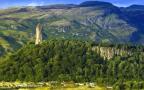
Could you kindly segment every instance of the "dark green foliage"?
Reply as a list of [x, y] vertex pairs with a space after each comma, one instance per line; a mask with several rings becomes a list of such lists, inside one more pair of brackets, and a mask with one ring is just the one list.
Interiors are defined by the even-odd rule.
[[[32, 44], [25, 46], [13, 55], [8, 58], [7, 63], [6, 63], [0, 66], [0, 76], [1, 74], [0, 80], [10, 81], [14, 81], [18, 79], [22, 81], [48, 81], [52, 80], [69, 81], [71, 80], [76, 81], [94, 81], [96, 77], [98, 77], [101, 75], [100, 70], [101, 72], [105, 68], [104, 64], [107, 63], [101, 58], [93, 51], [91, 49], [91, 44], [87, 42], [74, 41], [62, 40], [50, 40], [46, 42], [45, 42], [41, 45], [34, 46], [36, 45]], [[97, 73], [95, 68], [99, 68], [97, 69]]]
[[2, 56], [5, 52], [4, 48], [0, 45], [0, 56]]
[[[115, 88], [122, 90], [125, 90], [125, 88], [137, 88], [139, 84], [140, 85], [139, 87], [143, 88], [144, 72], [144, 62], [143, 60], [144, 56], [142, 52], [140, 52], [140, 48], [144, 48], [139, 46], [137, 47], [124, 46], [119, 46], [122, 48], [129, 49], [134, 51], [132, 55], [130, 56], [116, 56], [110, 60], [105, 60], [98, 55], [95, 51], [92, 51], [93, 43], [80, 41], [72, 40], [49, 40], [44, 42], [40, 45], [36, 45], [32, 44], [32, 42], [22, 48], [12, 55], [8, 57], [7, 56], [7, 60], [4, 64], [0, 64], [0, 80], [3, 81], [14, 81], [18, 80], [23, 81], [36, 81], [34, 82], [43, 81], [64, 81], [85, 82], [97, 82], [98, 84], [115, 85]], [[110, 47], [119, 47], [114, 45]], [[141, 82], [138, 84], [136, 83]]]
[[139, 82], [133, 81], [129, 81], [125, 82], [119, 81], [121, 82], [117, 82], [114, 86], [114, 89], [117, 90], [134, 90], [132, 89], [136, 90], [140, 89], [138, 90], [143, 90], [144, 86], [144, 82], [142, 81], [138, 83]]

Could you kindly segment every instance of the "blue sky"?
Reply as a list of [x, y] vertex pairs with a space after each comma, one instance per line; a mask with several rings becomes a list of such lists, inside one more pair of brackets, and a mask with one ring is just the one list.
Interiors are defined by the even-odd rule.
[[[76, 3], [77, 4], [85, 1], [89, 1], [87, 0], [0, 0], [0, 8], [4, 8], [18, 6], [39, 6], [43, 5], [58, 4], [72, 4], [70, 3], [74, 4]], [[103, 1], [110, 2], [118, 6], [128, 6], [132, 4], [137, 4], [144, 5], [144, 0], [97, 0], [99, 1]]]

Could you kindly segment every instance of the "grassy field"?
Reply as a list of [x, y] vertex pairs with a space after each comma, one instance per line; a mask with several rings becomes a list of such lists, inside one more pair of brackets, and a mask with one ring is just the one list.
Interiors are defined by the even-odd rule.
[[42, 82], [44, 83], [40, 82], [36, 83], [32, 82], [22, 82], [16, 81], [18, 82], [0, 82], [0, 90], [14, 90], [12, 89], [17, 90], [106, 90], [106, 87], [105, 86], [101, 86], [97, 85], [94, 83], [74, 83], [70, 82], [66, 83], [60, 83], [56, 82], [58, 83], [53, 82], [55, 83], [49, 82]]
[[48, 87], [34, 88], [29, 89], [31, 88], [24, 88], [18, 90], [107, 90], [105, 88], [97, 86], [93, 88], [90, 88], [86, 86], [78, 86], [80, 87], [70, 88], [52, 88]]

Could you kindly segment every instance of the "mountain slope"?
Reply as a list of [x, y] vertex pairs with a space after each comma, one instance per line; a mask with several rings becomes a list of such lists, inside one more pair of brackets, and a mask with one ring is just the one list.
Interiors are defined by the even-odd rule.
[[132, 34], [131, 41], [134, 42], [138, 42], [142, 44], [143, 44], [144, 40], [144, 27], [143, 29], [144, 25], [143, 23], [144, 19], [144, 16], [143, 18], [144, 12], [144, 5], [133, 5], [129, 7], [127, 7], [127, 8], [122, 10], [124, 14], [128, 17], [129, 21], [128, 22], [133, 25], [133, 26], [137, 28], [137, 31], [136, 32]]
[[[35, 30], [35, 26], [39, 23], [43, 24], [43, 35], [44, 39], [51, 38], [62, 38], [66, 39], [87, 40], [105, 43], [126, 43], [143, 44], [144, 38], [143, 21], [144, 21], [142, 16], [144, 12], [141, 8], [140, 11], [134, 8], [140, 8], [138, 7], [136, 6], [128, 8], [120, 8], [113, 5], [109, 3], [105, 2], [91, 1], [87, 1], [89, 2], [84, 2], [79, 5], [67, 4], [69, 5], [62, 5], [64, 4], [58, 5], [43, 6], [33, 7], [29, 7], [11, 8], [3, 10], [0, 10], [0, 45], [2, 49], [4, 48], [7, 53], [7, 49], [11, 51], [14, 51], [11, 49], [16, 49], [15, 46], [21, 46], [27, 42], [30, 41], [34, 40]], [[6, 48], [5, 44], [9, 45]], [[6, 38], [3, 37], [8, 37]]]

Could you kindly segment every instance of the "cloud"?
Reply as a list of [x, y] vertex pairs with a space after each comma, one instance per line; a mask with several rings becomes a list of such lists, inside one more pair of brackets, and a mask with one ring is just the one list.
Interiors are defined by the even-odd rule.
[[36, 3], [37, 2], [34, 2], [30, 3], [26, 6], [43, 6], [44, 4], [44, 2]]

